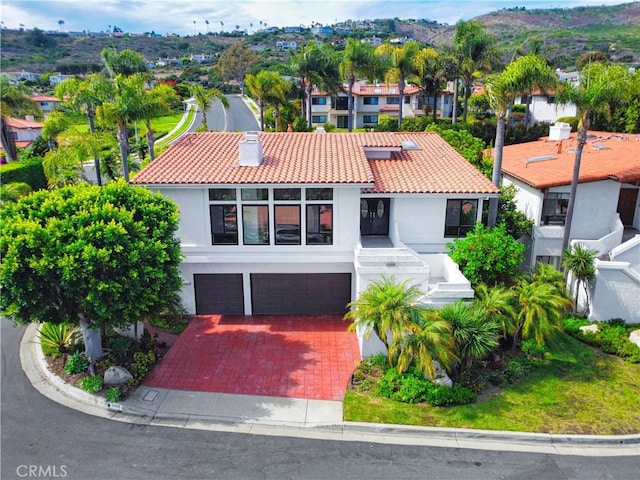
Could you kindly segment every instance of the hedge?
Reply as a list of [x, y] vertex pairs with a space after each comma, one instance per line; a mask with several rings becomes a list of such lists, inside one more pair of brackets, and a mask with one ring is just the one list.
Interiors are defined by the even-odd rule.
[[47, 180], [45, 176], [42, 164], [42, 159], [30, 159], [25, 161], [15, 162], [11, 162], [6, 164], [0, 165], [0, 179], [3, 184], [18, 182], [30, 185], [33, 190], [47, 189]]

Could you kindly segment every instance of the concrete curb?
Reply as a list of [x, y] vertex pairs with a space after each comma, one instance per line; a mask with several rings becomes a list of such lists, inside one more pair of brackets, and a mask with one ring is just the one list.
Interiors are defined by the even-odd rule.
[[[203, 394], [199, 392], [176, 391], [143, 386], [139, 387], [121, 405], [122, 411], [112, 410], [104, 399], [87, 393], [64, 382], [48, 369], [37, 338], [38, 325], [32, 324], [27, 327], [20, 346], [20, 358], [22, 367], [33, 386], [43, 395], [58, 403], [86, 414], [117, 421], [135, 424], [236, 433], [246, 433], [270, 436], [283, 436], [341, 441], [353, 441], [390, 444], [538, 453], [581, 456], [627, 456], [640, 455], [640, 434], [614, 436], [543, 434], [535, 433], [361, 423], [342, 421], [342, 402], [323, 402], [223, 394]], [[145, 398], [152, 392], [153, 399]], [[209, 408], [198, 411], [203, 406]]]

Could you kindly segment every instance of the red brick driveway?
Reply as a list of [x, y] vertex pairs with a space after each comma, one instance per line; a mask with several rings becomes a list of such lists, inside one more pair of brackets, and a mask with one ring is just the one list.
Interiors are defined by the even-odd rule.
[[194, 317], [161, 362], [145, 380], [144, 385], [171, 389], [323, 400], [342, 400], [351, 374], [359, 360], [359, 355], [356, 334], [346, 332], [348, 324], [339, 316], [320, 315], [310, 316], [240, 316], [212, 315]]

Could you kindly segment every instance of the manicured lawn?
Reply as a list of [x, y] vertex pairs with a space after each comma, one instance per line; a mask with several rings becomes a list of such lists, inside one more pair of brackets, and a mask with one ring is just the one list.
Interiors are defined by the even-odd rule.
[[628, 363], [619, 358], [602, 353], [563, 333], [548, 342], [550, 353], [543, 365], [528, 377], [513, 386], [477, 403], [463, 406], [441, 407], [407, 404], [348, 391], [344, 403], [344, 418], [349, 421], [480, 429], [573, 434], [627, 434], [640, 432], [640, 365]]

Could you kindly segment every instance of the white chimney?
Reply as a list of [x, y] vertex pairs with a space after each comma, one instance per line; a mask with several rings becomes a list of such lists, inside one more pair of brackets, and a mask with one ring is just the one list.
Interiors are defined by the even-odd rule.
[[34, 122], [35, 120], [35, 119], [34, 115], [30, 114], [24, 116], [26, 121]]
[[570, 124], [561, 122], [556, 122], [555, 124], [550, 126], [549, 137], [549, 141], [558, 141], [570, 138], [571, 128]]
[[259, 136], [259, 132], [253, 131], [249, 131], [244, 133], [244, 139], [239, 142], [239, 162], [240, 166], [261, 166], [263, 159], [263, 146]]

